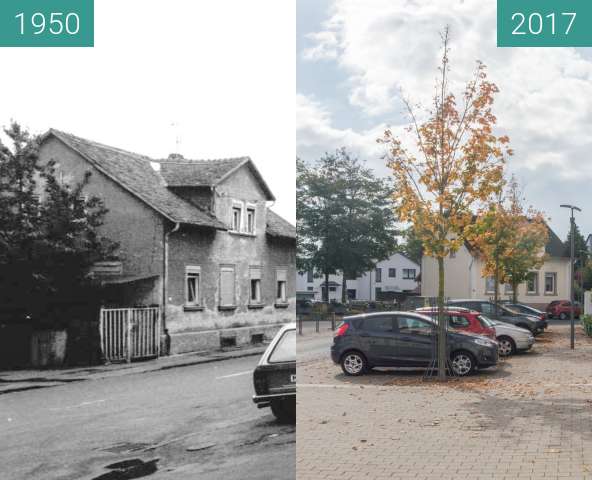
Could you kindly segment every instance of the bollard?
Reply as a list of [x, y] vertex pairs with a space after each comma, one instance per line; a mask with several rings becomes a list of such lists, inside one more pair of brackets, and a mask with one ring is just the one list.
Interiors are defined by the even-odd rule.
[[299, 317], [298, 315], [299, 332], [300, 335], [302, 335], [302, 331], [303, 323], [302, 325], [303, 320], [301, 314]]
[[335, 331], [335, 312], [332, 313], [331, 326], [331, 330], [334, 331]]
[[320, 317], [319, 314], [316, 318], [316, 323], [315, 327], [316, 333], [319, 333], [319, 325], [320, 321]]

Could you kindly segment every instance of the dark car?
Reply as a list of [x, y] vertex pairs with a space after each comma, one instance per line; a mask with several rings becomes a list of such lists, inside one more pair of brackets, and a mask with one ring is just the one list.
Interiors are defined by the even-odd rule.
[[[331, 348], [331, 357], [336, 364], [340, 364], [345, 374], [357, 376], [365, 373], [374, 367], [427, 367], [434, 362], [436, 355], [437, 334], [435, 322], [427, 316], [409, 312], [379, 312], [346, 317], [336, 333]], [[496, 365], [498, 358], [498, 347], [496, 342], [485, 337], [453, 331], [447, 331], [447, 347], [453, 373], [460, 376], [467, 375], [479, 368], [484, 368]]]
[[544, 322], [537, 317], [530, 315], [520, 313], [499, 303], [496, 310], [496, 304], [490, 301], [469, 299], [470, 300], [451, 300], [447, 302], [447, 306], [453, 306], [462, 307], [477, 311], [496, 321], [507, 323], [529, 330], [534, 335], [544, 331]]
[[572, 306], [571, 302], [567, 300], [559, 300], [550, 302], [546, 309], [549, 318], [559, 318], [563, 320], [570, 318], [570, 313], [573, 309], [573, 314], [575, 318], [579, 318], [581, 311], [579, 304], [575, 304]]
[[547, 317], [547, 313], [533, 307], [526, 305], [518, 303], [505, 303], [504, 305], [513, 310], [519, 313], [528, 315], [532, 315], [538, 317], [542, 322], [545, 329], [548, 327]]
[[283, 327], [277, 334], [261, 358], [253, 374], [255, 393], [253, 400], [259, 408], [270, 407], [277, 419], [283, 422], [294, 422], [296, 414], [296, 331], [294, 323]]

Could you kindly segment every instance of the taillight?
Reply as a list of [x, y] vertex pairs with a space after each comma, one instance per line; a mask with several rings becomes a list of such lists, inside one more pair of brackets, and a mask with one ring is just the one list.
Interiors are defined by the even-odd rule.
[[261, 395], [267, 393], [268, 389], [267, 382], [267, 376], [262, 372], [258, 370], [255, 370], [254, 375], [254, 386], [256, 394]]
[[541, 313], [540, 318], [540, 320], [545, 320], [546, 316], [544, 313]]
[[335, 334], [335, 337], [344, 336], [349, 327], [349, 324], [347, 323], [343, 323], [337, 330]]

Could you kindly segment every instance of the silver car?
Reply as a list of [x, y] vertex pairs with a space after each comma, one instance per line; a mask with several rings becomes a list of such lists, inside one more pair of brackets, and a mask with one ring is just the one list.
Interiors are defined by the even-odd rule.
[[500, 356], [508, 356], [521, 351], [526, 351], [532, 348], [535, 340], [531, 331], [514, 325], [493, 320], [481, 315], [481, 318], [486, 320], [495, 328], [496, 334], [496, 338], [498, 342], [498, 348]]

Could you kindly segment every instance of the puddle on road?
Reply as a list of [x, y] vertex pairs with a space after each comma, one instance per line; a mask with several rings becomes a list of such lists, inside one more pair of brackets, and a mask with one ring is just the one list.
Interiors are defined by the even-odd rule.
[[130, 459], [114, 463], [106, 466], [105, 468], [111, 470], [92, 479], [93, 480], [129, 480], [144, 477], [152, 474], [156, 472], [158, 468], [157, 466], [158, 458], [147, 461], [144, 461], [140, 459]]

